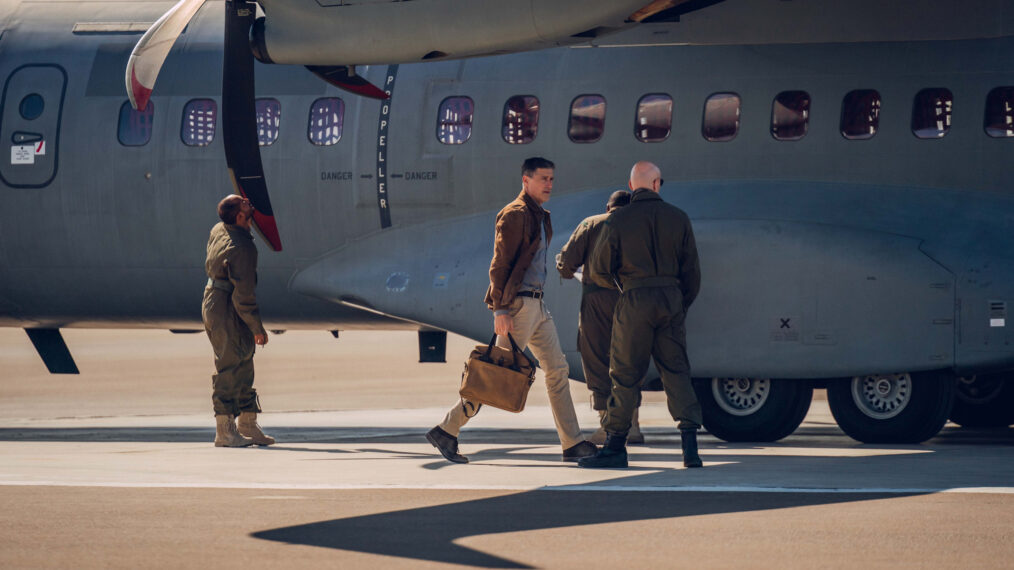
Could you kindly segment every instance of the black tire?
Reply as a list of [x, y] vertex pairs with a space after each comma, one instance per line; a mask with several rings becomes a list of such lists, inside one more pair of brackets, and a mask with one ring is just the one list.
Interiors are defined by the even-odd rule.
[[850, 437], [864, 443], [920, 443], [934, 437], [945, 424], [953, 405], [955, 389], [955, 378], [944, 370], [909, 374], [894, 374], [876, 375], [835, 380], [829, 383], [827, 393], [829, 407], [840, 428]]
[[963, 378], [958, 380], [954, 403], [949, 419], [963, 427], [974, 428], [996, 428], [1014, 425], [1014, 374], [1007, 372], [974, 376], [969, 379]]
[[704, 428], [711, 434], [727, 442], [773, 442], [788, 436], [801, 424], [809, 408], [812, 397], [812, 386], [805, 380], [771, 379], [712, 379], [694, 379], [694, 387], [702, 407]]

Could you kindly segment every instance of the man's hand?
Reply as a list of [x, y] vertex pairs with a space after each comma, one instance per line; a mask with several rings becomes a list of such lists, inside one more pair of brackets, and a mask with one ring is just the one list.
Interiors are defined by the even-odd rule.
[[268, 337], [267, 333], [263, 334], [255, 334], [254, 336], [255, 344], [262, 346], [266, 345], [268, 342]]
[[502, 314], [500, 315], [495, 315], [494, 320], [494, 328], [497, 335], [504, 336], [509, 332], [513, 332], [514, 328], [513, 319], [510, 314]]

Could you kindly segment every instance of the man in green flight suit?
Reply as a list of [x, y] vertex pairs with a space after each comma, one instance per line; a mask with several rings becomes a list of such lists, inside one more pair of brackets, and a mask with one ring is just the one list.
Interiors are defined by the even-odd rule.
[[[221, 222], [212, 227], [207, 247], [206, 272], [209, 278], [204, 293], [202, 308], [203, 322], [214, 351], [217, 372], [213, 377], [213, 405], [216, 418], [215, 447], [239, 447], [274, 444], [275, 440], [263, 433], [256, 421], [257, 413], [261, 411], [256, 392], [253, 388], [255, 345], [267, 345], [268, 337], [261, 320], [255, 294], [256, 281], [257, 251], [250, 231], [254, 209], [249, 200], [237, 195], [228, 195], [217, 205]], [[234, 419], [239, 415], [238, 429]]]
[[639, 384], [647, 369], [649, 357], [653, 357], [667, 397], [668, 409], [681, 431], [684, 466], [701, 467], [696, 435], [702, 421], [701, 408], [693, 389], [686, 349], [684, 321], [687, 310], [699, 292], [700, 272], [696, 244], [689, 216], [680, 209], [663, 201], [659, 194], [662, 183], [661, 172], [655, 164], [641, 161], [632, 167], [629, 185], [633, 193], [630, 204], [609, 216], [586, 268], [594, 282], [603, 287], [619, 287], [621, 295], [615, 309], [610, 352], [610, 375], [612, 389], [603, 423], [607, 436], [606, 443], [595, 456], [580, 459], [579, 466], [588, 468], [627, 467], [626, 440], [633, 412], [640, 398]]
[[[614, 308], [621, 294], [615, 289], [602, 288], [595, 284], [586, 270], [580, 273], [582, 287], [577, 344], [580, 355], [586, 383], [592, 394], [592, 405], [599, 415], [600, 423], [604, 419], [611, 390], [611, 382], [609, 376], [609, 356]], [[571, 279], [577, 275], [581, 267], [587, 265], [588, 257], [592, 254], [605, 221], [612, 212], [628, 204], [631, 193], [625, 190], [618, 190], [610, 196], [606, 206], [606, 213], [591, 216], [580, 222], [568, 241], [557, 256], [557, 268], [562, 278]], [[638, 425], [638, 407], [634, 411], [627, 442], [633, 444], [644, 443], [644, 437]], [[598, 445], [604, 444], [606, 438], [605, 429], [601, 426], [588, 440]]]

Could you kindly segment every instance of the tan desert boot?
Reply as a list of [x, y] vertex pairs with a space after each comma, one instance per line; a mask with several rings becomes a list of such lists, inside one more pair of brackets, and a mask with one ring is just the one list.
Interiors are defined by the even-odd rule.
[[251, 438], [253, 443], [260, 446], [266, 446], [274, 444], [276, 440], [273, 438], [264, 434], [256, 420], [257, 416], [256, 412], [242, 412], [239, 417], [238, 426], [239, 435], [246, 437]]
[[599, 420], [599, 428], [586, 440], [600, 446], [604, 444], [606, 440], [607, 434], [602, 426], [602, 422], [606, 414], [606, 410], [598, 410]]
[[225, 414], [216, 414], [216, 435], [214, 443], [215, 447], [244, 447], [252, 445], [254, 441], [250, 439], [243, 438], [238, 432], [232, 416]]
[[632, 417], [631, 426], [628, 433], [627, 442], [629, 444], [643, 444], [645, 440], [644, 436], [640, 430], [639, 423], [639, 408], [635, 408]]

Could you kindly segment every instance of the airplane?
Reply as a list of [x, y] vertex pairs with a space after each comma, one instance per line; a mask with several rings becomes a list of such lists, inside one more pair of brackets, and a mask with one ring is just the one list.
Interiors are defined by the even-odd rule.
[[[418, 329], [421, 360], [443, 360], [446, 331], [485, 341], [492, 328], [484, 301], [495, 213], [518, 193], [521, 161], [545, 155], [557, 164], [553, 199], [554, 254], [583, 218], [601, 212], [636, 160], [653, 160], [664, 172], [663, 198], [686, 210], [694, 223], [703, 273], [701, 294], [687, 315], [688, 349], [708, 432], [728, 441], [775, 441], [793, 433], [809, 409], [813, 388], [824, 388], [838, 426], [857, 441], [915, 443], [934, 437], [948, 419], [972, 428], [1014, 424], [1014, 349], [1006, 314], [1014, 292], [1014, 209], [1009, 166], [1014, 146], [1014, 5], [1004, 0], [895, 2], [810, 0], [569, 1], [357, 0], [202, 2], [175, 27], [162, 64], [136, 68], [150, 99], [137, 107], [127, 71], [141, 41], [179, 2], [8, 0], [0, 4], [0, 140], [11, 142], [10, 160], [0, 160], [0, 326], [24, 328], [51, 372], [77, 371], [60, 328], [133, 327], [198, 332], [206, 233], [217, 220], [213, 204], [235, 190], [257, 200], [261, 236], [258, 299], [269, 330]], [[546, 295], [575, 379], [582, 379], [576, 332], [580, 284], [550, 277]]]

